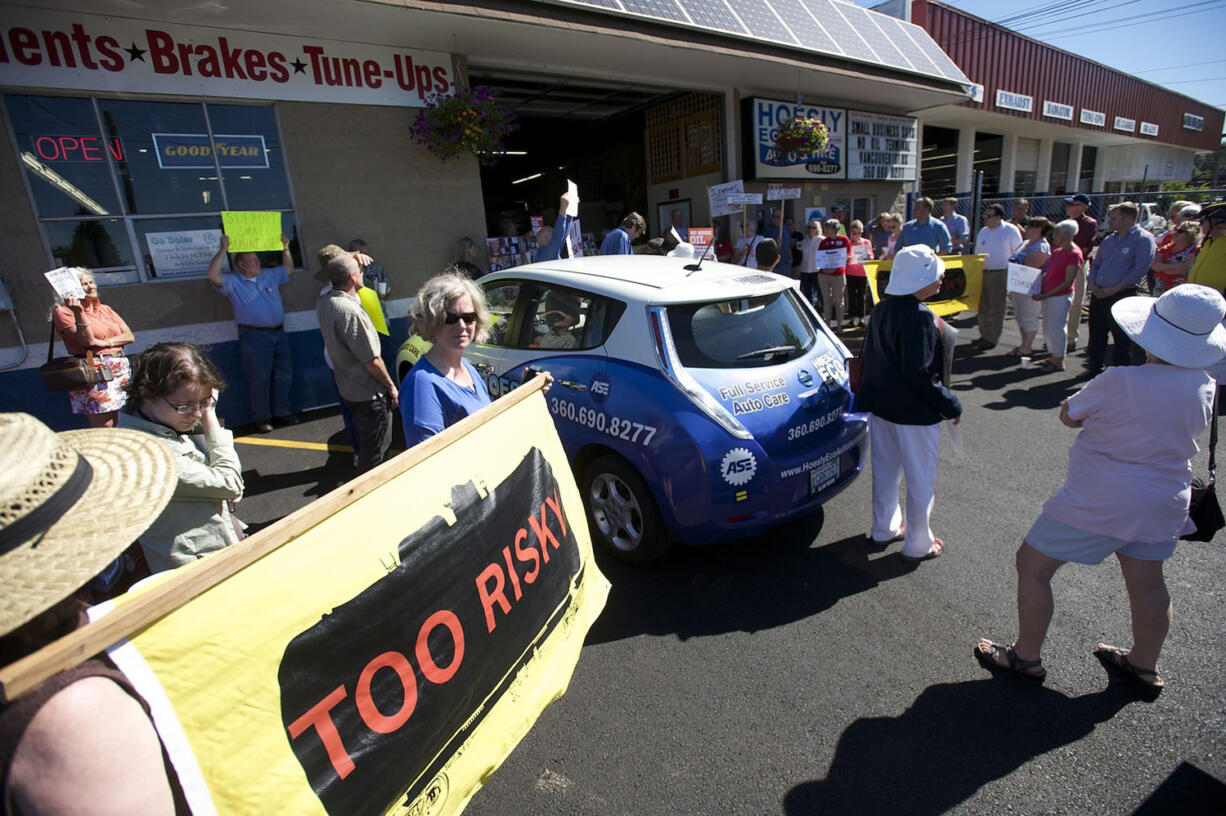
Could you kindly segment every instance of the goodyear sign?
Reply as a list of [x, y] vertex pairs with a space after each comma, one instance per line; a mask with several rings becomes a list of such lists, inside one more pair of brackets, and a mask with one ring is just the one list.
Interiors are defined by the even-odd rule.
[[161, 169], [215, 169], [214, 156], [222, 168], [241, 169], [267, 169], [269, 165], [263, 135], [215, 135], [211, 143], [208, 134], [152, 133], [158, 164]]

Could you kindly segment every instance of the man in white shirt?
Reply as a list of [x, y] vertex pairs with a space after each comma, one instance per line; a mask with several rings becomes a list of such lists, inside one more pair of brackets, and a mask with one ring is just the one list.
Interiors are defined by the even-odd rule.
[[973, 345], [982, 350], [992, 349], [998, 342], [1002, 331], [1007, 300], [1007, 271], [1009, 259], [1022, 245], [1022, 237], [1016, 226], [1004, 221], [1004, 210], [1001, 205], [993, 203], [985, 206], [984, 217], [985, 226], [979, 231], [973, 252], [989, 256], [985, 260], [977, 314], [980, 337]]

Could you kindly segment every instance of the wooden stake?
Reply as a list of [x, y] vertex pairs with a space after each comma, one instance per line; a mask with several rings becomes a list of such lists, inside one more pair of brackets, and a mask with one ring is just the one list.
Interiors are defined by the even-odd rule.
[[202, 560], [199, 565], [177, 571], [145, 595], [0, 670], [0, 701], [7, 704], [57, 673], [70, 668], [152, 624], [302, 534], [345, 507], [428, 458], [442, 451], [472, 430], [542, 390], [546, 378], [538, 376], [461, 421], [240, 542]]

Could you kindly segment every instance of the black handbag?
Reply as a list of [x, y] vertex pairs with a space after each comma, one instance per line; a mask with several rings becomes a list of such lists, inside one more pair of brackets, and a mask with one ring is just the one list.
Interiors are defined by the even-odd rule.
[[114, 375], [108, 365], [96, 365], [92, 351], [87, 350], [85, 357], [69, 357], [53, 358], [55, 332], [53, 323], [48, 350], [47, 361], [39, 370], [45, 389], [54, 392], [65, 392], [91, 387], [97, 383], [111, 381]]
[[1215, 392], [1212, 409], [1208, 471], [1207, 476], [1194, 476], [1191, 486], [1191, 496], [1189, 508], [1189, 517], [1195, 524], [1197, 529], [1191, 533], [1181, 536], [1182, 540], [1197, 541], [1211, 541], [1216, 533], [1226, 525], [1226, 520], [1224, 516], [1215, 491], [1215, 452], [1217, 440], [1217, 416], [1218, 408], [1217, 393]]

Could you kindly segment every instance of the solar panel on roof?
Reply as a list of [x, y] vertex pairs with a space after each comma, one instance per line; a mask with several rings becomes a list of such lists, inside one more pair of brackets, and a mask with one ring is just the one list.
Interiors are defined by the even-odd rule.
[[683, 23], [688, 21], [674, 0], [621, 0], [627, 12], [634, 13], [650, 17]]
[[738, 38], [754, 38], [808, 51], [893, 66], [914, 73], [944, 77], [963, 83], [970, 82], [923, 29], [886, 15], [834, 0], [537, 0], [583, 7], [606, 14], [640, 16], [700, 30], [725, 34]]
[[820, 52], [841, 55], [842, 51], [838, 45], [814, 19], [804, 6], [797, 0], [770, 0], [772, 6], [804, 47]]
[[887, 64], [910, 70], [914, 70], [912, 65], [884, 32], [875, 24], [874, 16], [861, 7], [847, 4], [840, 4], [840, 11], [856, 31], [872, 48], [880, 59]]
[[681, 0], [684, 10], [698, 28], [742, 35], [748, 35], [747, 31], [721, 0], [714, 0], [691, 2]]
[[941, 73], [948, 78], [965, 83], [969, 81], [957, 66], [921, 27], [901, 21], [897, 21], [915, 43], [931, 61], [935, 63]]
[[943, 74], [938, 67], [912, 39], [909, 35], [902, 21], [895, 18], [887, 18], [882, 20], [882, 27], [888, 30], [892, 27], [896, 35], [891, 38], [895, 44], [915, 67], [916, 71], [920, 73], [927, 73], [939, 76]]
[[857, 59], [869, 61], [880, 61], [869, 45], [857, 34], [855, 30], [840, 14], [837, 7], [843, 5], [829, 0], [803, 0], [815, 17], [838, 43], [846, 54]]
[[[733, 8], [740, 19], [753, 35], [765, 39], [790, 45], [798, 44], [770, 7], [762, 0], [727, 0], [728, 4]], [[707, 2], [711, 0], [686, 0], [687, 3], [692, 1], [696, 3]]]

